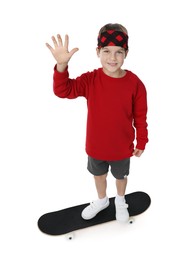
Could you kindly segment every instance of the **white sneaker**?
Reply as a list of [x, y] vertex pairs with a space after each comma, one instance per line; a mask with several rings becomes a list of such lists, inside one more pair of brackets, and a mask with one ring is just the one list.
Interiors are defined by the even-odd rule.
[[81, 215], [83, 219], [88, 220], [94, 218], [99, 212], [103, 210], [109, 206], [109, 199], [107, 199], [106, 203], [103, 205], [102, 206], [98, 200], [97, 200], [90, 203], [90, 205], [89, 205], [82, 211]]
[[128, 203], [127, 205], [124, 200], [124, 203], [120, 203], [120, 204], [116, 202], [116, 198], [115, 200], [116, 216], [116, 220], [120, 221], [121, 222], [127, 222], [129, 219], [129, 213], [127, 209], [128, 207]]

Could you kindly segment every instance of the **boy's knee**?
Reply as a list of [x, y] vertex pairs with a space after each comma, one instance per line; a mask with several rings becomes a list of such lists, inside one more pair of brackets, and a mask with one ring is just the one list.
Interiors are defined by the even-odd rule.
[[107, 177], [107, 172], [106, 174], [100, 175], [94, 175], [94, 178], [101, 181], [101, 180], [105, 180]]

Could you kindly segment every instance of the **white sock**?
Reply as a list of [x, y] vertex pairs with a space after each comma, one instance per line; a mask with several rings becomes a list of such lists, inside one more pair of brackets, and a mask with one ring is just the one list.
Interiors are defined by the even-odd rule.
[[116, 202], [119, 204], [123, 204], [125, 201], [125, 197], [123, 196], [121, 196], [117, 194], [116, 197]]
[[105, 205], [108, 199], [107, 195], [106, 197], [102, 198], [103, 199], [98, 199], [98, 200], [101, 205]]

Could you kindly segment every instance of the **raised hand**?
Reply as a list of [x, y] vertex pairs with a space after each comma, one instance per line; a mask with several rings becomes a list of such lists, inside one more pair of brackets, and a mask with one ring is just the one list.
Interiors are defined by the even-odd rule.
[[61, 72], [64, 71], [67, 66], [70, 59], [73, 55], [74, 53], [78, 51], [78, 48], [74, 48], [70, 51], [68, 51], [69, 40], [69, 36], [67, 35], [65, 35], [65, 38], [64, 45], [62, 39], [59, 33], [57, 36], [57, 40], [54, 36], [52, 36], [52, 40], [54, 45], [54, 49], [51, 45], [50, 46], [47, 42], [46, 45], [51, 52], [53, 56], [57, 62], [57, 70]]

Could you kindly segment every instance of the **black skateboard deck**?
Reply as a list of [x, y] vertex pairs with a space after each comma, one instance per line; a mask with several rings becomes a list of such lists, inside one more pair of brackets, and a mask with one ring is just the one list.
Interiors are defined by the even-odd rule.
[[[60, 235], [70, 233], [74, 231], [92, 226], [99, 224], [104, 223], [115, 220], [115, 208], [114, 201], [115, 197], [110, 197], [110, 205], [105, 209], [97, 214], [93, 219], [89, 220], [85, 220], [81, 217], [81, 213], [84, 208], [90, 204], [88, 203], [82, 204], [61, 210], [48, 213], [41, 216], [38, 221], [38, 226], [40, 230], [44, 233], [51, 235]], [[151, 198], [146, 192], [138, 191], [125, 195], [126, 202], [129, 206], [128, 205], [128, 209], [130, 217], [136, 216], [142, 213], [147, 210], [151, 203]]]

